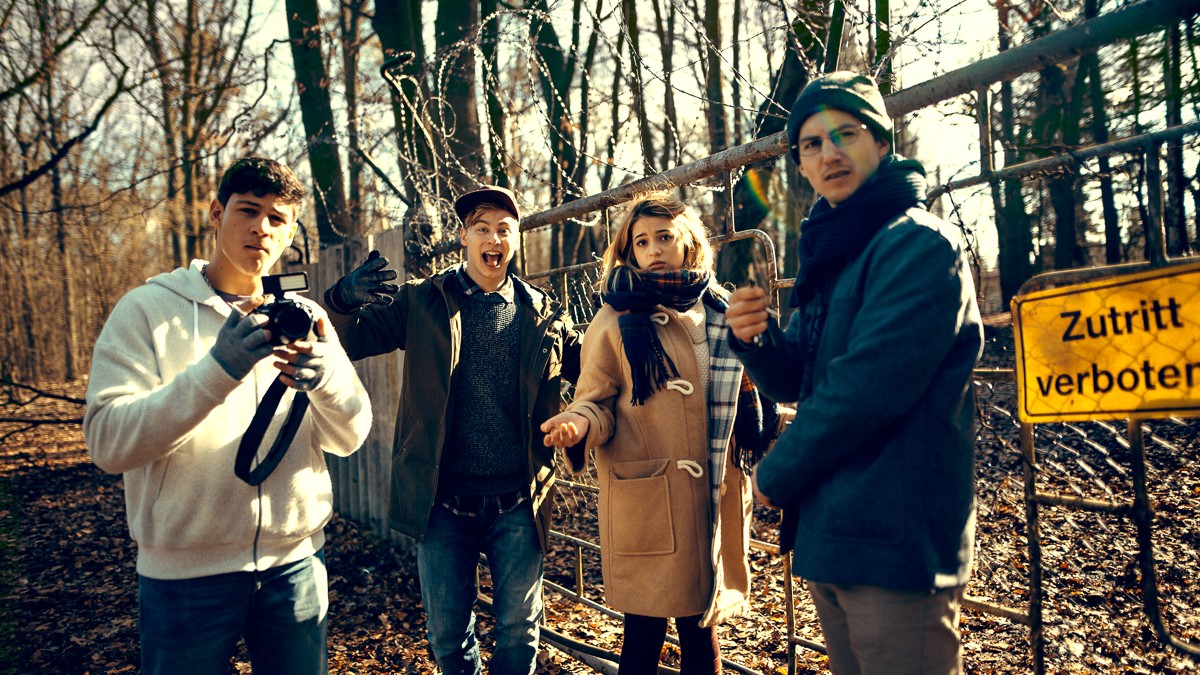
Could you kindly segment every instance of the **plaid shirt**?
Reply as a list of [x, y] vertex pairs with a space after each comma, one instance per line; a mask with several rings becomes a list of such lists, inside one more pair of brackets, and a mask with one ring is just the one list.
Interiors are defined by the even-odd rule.
[[[459, 284], [461, 292], [466, 296], [470, 296], [478, 292], [489, 293], [481, 288], [470, 276], [467, 272], [467, 265], [464, 261], [455, 271], [455, 277]], [[515, 301], [515, 284], [510, 280], [511, 273], [505, 280], [501, 287], [493, 292], [500, 296], [507, 303], [511, 303]]]

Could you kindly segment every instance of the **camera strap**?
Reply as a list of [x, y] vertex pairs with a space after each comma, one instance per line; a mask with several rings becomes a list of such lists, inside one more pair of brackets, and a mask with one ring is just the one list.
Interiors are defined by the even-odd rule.
[[237, 477], [252, 486], [257, 486], [268, 478], [283, 458], [292, 442], [309, 404], [309, 400], [305, 392], [298, 392], [295, 396], [291, 407], [283, 426], [264, 459], [251, 470], [251, 464], [282, 398], [288, 387], [277, 378], [270, 385], [240, 443], [234, 466], [234, 472]]

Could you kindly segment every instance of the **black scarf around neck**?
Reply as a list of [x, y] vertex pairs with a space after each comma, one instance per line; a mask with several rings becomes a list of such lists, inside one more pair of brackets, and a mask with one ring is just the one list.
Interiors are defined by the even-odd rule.
[[807, 219], [802, 223], [799, 244], [799, 267], [790, 301], [791, 307], [797, 307], [818, 282], [835, 275], [851, 260], [859, 254], [882, 226], [911, 207], [924, 204], [926, 197], [925, 170], [918, 161], [891, 154], [883, 158], [877, 170], [845, 201], [833, 208], [824, 197], [818, 200]]
[[632, 405], [640, 405], [672, 377], [678, 377], [678, 370], [663, 348], [650, 317], [659, 304], [683, 312], [703, 296], [711, 281], [711, 273], [683, 269], [664, 273], [637, 272], [626, 266], [618, 266], [610, 272], [605, 285], [604, 301], [622, 314], [617, 318], [626, 358], [632, 370]]

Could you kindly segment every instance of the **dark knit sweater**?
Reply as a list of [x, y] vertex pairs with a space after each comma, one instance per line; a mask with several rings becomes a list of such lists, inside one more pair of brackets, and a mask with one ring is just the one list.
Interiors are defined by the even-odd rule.
[[526, 457], [522, 449], [519, 374], [519, 306], [514, 297], [505, 298], [503, 293], [486, 293], [472, 284], [466, 274], [459, 274], [460, 286], [467, 286], [458, 294], [462, 328], [461, 355], [451, 383], [449, 419], [438, 492], [442, 495], [491, 495], [518, 492], [527, 488], [529, 481]]

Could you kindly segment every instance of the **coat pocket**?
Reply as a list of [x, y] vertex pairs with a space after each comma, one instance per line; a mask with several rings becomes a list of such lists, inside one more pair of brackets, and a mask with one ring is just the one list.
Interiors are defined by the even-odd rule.
[[608, 509], [610, 517], [613, 553], [620, 555], [662, 555], [674, 553], [676, 547], [673, 526], [669, 486], [666, 472], [669, 460], [657, 459], [629, 462], [614, 463], [610, 470]]

